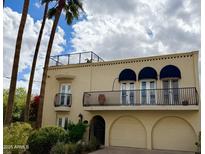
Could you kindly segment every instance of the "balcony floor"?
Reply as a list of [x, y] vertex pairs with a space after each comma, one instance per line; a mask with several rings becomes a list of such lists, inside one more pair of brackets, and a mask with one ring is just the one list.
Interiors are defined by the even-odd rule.
[[199, 110], [199, 106], [197, 105], [186, 105], [188, 106], [180, 105], [165, 105], [167, 106], [163, 105], [148, 105], [144, 106], [84, 106], [84, 110], [87, 111], [98, 111], [109, 110], [113, 111], [114, 110], [119, 110], [117, 111], [122, 110]]

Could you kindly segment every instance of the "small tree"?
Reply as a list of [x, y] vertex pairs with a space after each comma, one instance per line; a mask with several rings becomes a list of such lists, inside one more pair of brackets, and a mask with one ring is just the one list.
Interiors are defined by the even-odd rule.
[[33, 99], [33, 100], [30, 105], [29, 116], [29, 120], [32, 121], [36, 121], [37, 117], [38, 108], [40, 101], [40, 96], [35, 96]]
[[[23, 117], [25, 106], [26, 93], [26, 89], [24, 88], [17, 88], [16, 93], [15, 91], [15, 95], [13, 107], [12, 118], [12, 122], [21, 121], [23, 121]], [[8, 98], [9, 91], [8, 89], [4, 89], [3, 92], [3, 116], [5, 117], [6, 110], [7, 106]]]

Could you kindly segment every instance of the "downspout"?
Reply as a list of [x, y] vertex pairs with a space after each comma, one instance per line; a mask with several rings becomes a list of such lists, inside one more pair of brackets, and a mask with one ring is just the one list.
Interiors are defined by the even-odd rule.
[[113, 81], [112, 90], [113, 92], [114, 88], [114, 85], [116, 80], [120, 78], [116, 77]]

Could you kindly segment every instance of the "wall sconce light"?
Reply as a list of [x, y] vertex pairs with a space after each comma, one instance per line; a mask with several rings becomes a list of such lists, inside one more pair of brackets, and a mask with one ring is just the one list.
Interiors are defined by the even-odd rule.
[[77, 116], [80, 118], [79, 121], [80, 122], [84, 121], [83, 120], [83, 115], [81, 113]]

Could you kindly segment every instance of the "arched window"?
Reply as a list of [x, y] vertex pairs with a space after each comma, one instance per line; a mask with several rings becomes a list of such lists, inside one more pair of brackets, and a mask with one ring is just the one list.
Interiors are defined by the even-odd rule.
[[136, 104], [135, 95], [135, 91], [134, 91], [135, 89], [136, 75], [134, 71], [130, 69], [124, 69], [124, 71], [123, 69], [119, 75], [119, 79], [121, 90], [121, 104], [126, 105], [132, 105]]
[[158, 78], [157, 77], [157, 73], [155, 69], [151, 67], [145, 67], [139, 72], [138, 79], [138, 80], [147, 79], [153, 79], [157, 80]]
[[178, 67], [177, 67], [173, 65], [168, 65], [164, 67], [163, 67], [161, 71], [160, 72], [160, 79], [162, 80], [163, 84], [162, 83], [164, 91], [163, 89], [164, 104], [178, 104], [179, 100], [179, 85], [178, 81], [181, 77], [181, 73]]
[[181, 77], [181, 73], [178, 67], [177, 67], [173, 65], [168, 65], [164, 67], [163, 67], [160, 72], [160, 79], [169, 78], [176, 78], [180, 79]]
[[144, 68], [140, 71], [138, 76], [138, 80], [140, 80], [141, 89], [140, 93], [141, 91], [140, 97], [141, 95], [140, 99], [141, 98], [140, 100], [141, 104], [155, 104], [156, 102], [156, 80], [158, 79], [156, 70], [154, 68], [150, 67], [146, 67]]
[[121, 72], [119, 75], [119, 82], [122, 81], [136, 81], [136, 75], [134, 71], [130, 69], [125, 69], [122, 71]]

